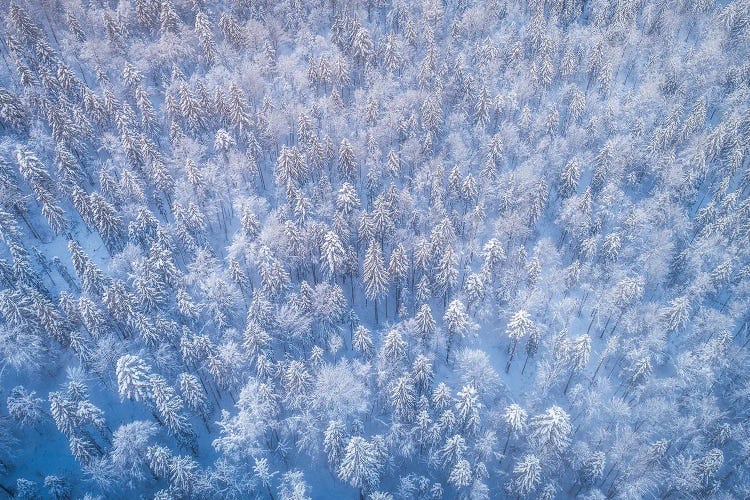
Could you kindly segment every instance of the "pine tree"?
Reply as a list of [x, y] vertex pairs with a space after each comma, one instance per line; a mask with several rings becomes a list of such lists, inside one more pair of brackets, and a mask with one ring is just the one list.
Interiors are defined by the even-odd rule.
[[503, 415], [503, 419], [508, 429], [508, 433], [504, 447], [503, 454], [507, 452], [509, 442], [512, 435], [517, 435], [524, 431], [526, 427], [527, 417], [527, 413], [521, 406], [516, 403], [513, 403], [506, 407]]
[[370, 33], [366, 28], [360, 27], [356, 32], [353, 39], [352, 46], [353, 52], [356, 59], [361, 61], [364, 64], [368, 63], [373, 54], [373, 44]]
[[256, 458], [253, 468], [253, 474], [255, 478], [261, 486], [265, 487], [270, 497], [273, 497], [270, 486], [271, 479], [278, 473], [276, 472], [272, 472], [267, 458]]
[[441, 126], [443, 118], [442, 99], [441, 94], [433, 92], [426, 96], [421, 108], [422, 116], [422, 125], [425, 130], [429, 132], [437, 130]]
[[444, 382], [440, 382], [433, 391], [431, 398], [433, 403], [438, 410], [442, 410], [447, 408], [452, 402], [452, 398], [450, 389]]
[[473, 474], [471, 468], [471, 466], [467, 460], [463, 459], [458, 461], [451, 471], [447, 481], [457, 489], [463, 488], [472, 484], [473, 478]]
[[214, 149], [226, 155], [236, 144], [235, 139], [224, 129], [219, 129], [216, 133], [214, 143]]
[[406, 250], [403, 244], [399, 243], [393, 250], [391, 254], [388, 268], [388, 272], [392, 281], [395, 283], [403, 283], [407, 276], [409, 269], [409, 265]]
[[508, 349], [509, 355], [509, 359], [506, 368], [506, 372], [508, 372], [514, 356], [515, 354], [518, 342], [524, 337], [530, 335], [532, 331], [536, 329], [536, 327], [529, 314], [529, 313], [524, 310], [518, 310], [511, 318], [506, 328], [506, 332], [511, 342]]
[[212, 32], [212, 27], [209, 20], [204, 12], [198, 12], [195, 17], [195, 31], [200, 41], [204, 56], [209, 66], [213, 64], [217, 56], [217, 51]]
[[594, 484], [599, 480], [600, 480], [606, 464], [606, 456], [602, 451], [597, 451], [592, 453], [587, 457], [584, 460], [579, 471], [579, 482], [582, 487], [587, 487]]
[[394, 365], [402, 360], [406, 355], [408, 345], [397, 328], [393, 328], [388, 331], [383, 340], [383, 342], [380, 353], [382, 357], [388, 364], [392, 370]]
[[457, 197], [460, 195], [461, 185], [461, 174], [458, 166], [454, 166], [449, 175], [448, 180], [448, 191], [452, 197]]
[[225, 12], [221, 15], [219, 22], [219, 27], [225, 38], [233, 44], [236, 48], [241, 49], [245, 46], [246, 40], [238, 21], [234, 16], [229, 13]]
[[196, 489], [197, 484], [196, 480], [198, 471], [198, 465], [192, 457], [181, 455], [172, 458], [169, 465], [169, 479], [170, 485], [178, 496], [186, 497], [191, 496], [192, 492]]
[[392, 251], [388, 267], [388, 273], [391, 281], [396, 284], [396, 310], [398, 311], [403, 304], [403, 288], [407, 283], [409, 267], [409, 264], [406, 250], [403, 244], [399, 243]]
[[420, 390], [420, 393], [428, 389], [433, 379], [434, 375], [432, 364], [429, 358], [420, 354], [415, 359], [412, 366], [412, 376], [415, 383]]
[[681, 296], [672, 300], [672, 301], [664, 314], [667, 322], [667, 326], [670, 331], [680, 331], [687, 325], [691, 312], [690, 299], [686, 296]]
[[334, 231], [328, 231], [324, 236], [321, 248], [321, 253], [320, 260], [324, 273], [331, 278], [335, 278], [336, 274], [341, 274], [341, 272], [346, 260], [346, 253], [339, 237]]
[[449, 245], [446, 249], [437, 266], [435, 279], [440, 292], [443, 293], [446, 300], [451, 288], [457, 284], [459, 272], [456, 266], [458, 265], [458, 258], [454, 250]]
[[229, 87], [228, 102], [228, 107], [227, 109], [229, 121], [234, 128], [239, 132], [240, 138], [244, 135], [246, 131], [249, 131], [252, 121], [251, 115], [247, 109], [247, 102], [245, 95], [236, 83], [232, 82]]
[[527, 285], [530, 290], [535, 288], [541, 274], [541, 265], [539, 259], [535, 255], [527, 265], [525, 270], [527, 274]]
[[651, 362], [648, 356], [643, 356], [636, 360], [628, 370], [629, 374], [628, 381], [628, 388], [625, 393], [626, 394], [637, 385], [646, 381], [652, 372]]
[[570, 101], [568, 111], [568, 123], [576, 123], [583, 114], [586, 107], [586, 96], [584, 92], [577, 87], [574, 87], [570, 94]]
[[286, 394], [286, 399], [292, 407], [301, 407], [311, 383], [311, 376], [308, 369], [301, 361], [294, 360], [288, 363], [283, 373], [283, 381]]
[[443, 319], [447, 328], [447, 339], [446, 362], [448, 364], [453, 340], [456, 334], [460, 334], [462, 337], [467, 335], [469, 331], [472, 327], [472, 323], [466, 311], [465, 305], [459, 299], [454, 299], [448, 306], [444, 314]]
[[398, 378], [392, 387], [391, 394], [392, 405], [394, 408], [394, 416], [398, 419], [405, 421], [412, 421], [415, 413], [416, 398], [413, 386], [413, 381], [408, 374]]
[[370, 331], [366, 327], [359, 325], [355, 330], [353, 334], [352, 344], [353, 348], [368, 358], [372, 356], [374, 351], [373, 343], [371, 337]]
[[18, 145], [16, 151], [16, 159], [18, 163], [20, 172], [24, 178], [30, 185], [36, 196], [41, 206], [42, 215], [46, 218], [50, 226], [56, 234], [61, 234], [67, 226], [67, 222], [64, 216], [64, 211], [57, 204], [54, 193], [54, 186], [51, 178], [41, 162], [33, 152]]
[[149, 383], [150, 370], [142, 359], [134, 355], [127, 354], [119, 358], [117, 362], [116, 372], [118, 383], [118, 389], [121, 397], [126, 397], [138, 401], [149, 398]]
[[489, 122], [490, 117], [489, 114], [490, 101], [488, 92], [486, 87], [482, 87], [476, 102], [474, 112], [475, 110], [475, 119], [477, 123], [483, 127], [486, 127]]
[[712, 478], [722, 467], [724, 464], [724, 454], [719, 448], [713, 448], [698, 462], [698, 472], [701, 479], [705, 485], [709, 485]]
[[71, 453], [82, 465], [87, 465], [100, 455], [93, 441], [87, 437], [72, 435], [69, 440], [69, 446]]
[[324, 432], [324, 449], [327, 456], [329, 465], [334, 471], [338, 469], [344, 456], [346, 444], [346, 428], [343, 422], [339, 420], [331, 420]]
[[579, 163], [577, 159], [574, 158], [569, 160], [562, 172], [560, 182], [560, 190], [562, 198], [567, 198], [575, 194], [581, 174], [581, 171]]
[[41, 407], [42, 399], [36, 397], [35, 391], [27, 391], [23, 386], [17, 386], [12, 389], [6, 401], [9, 416], [25, 427], [28, 425], [32, 426], [40, 422], [44, 414]]
[[191, 426], [187, 419], [181, 412], [183, 404], [182, 398], [177, 395], [175, 391], [161, 375], [152, 374], [149, 378], [150, 391], [151, 397], [162, 421], [169, 431], [180, 440], [189, 441], [192, 436], [192, 431]]
[[58, 500], [64, 500], [70, 498], [71, 488], [65, 479], [52, 475], [44, 477], [44, 485], [53, 499]]
[[617, 260], [621, 247], [621, 239], [619, 233], [613, 233], [606, 236], [603, 243], [602, 248], [603, 255], [607, 262], [613, 262]]
[[149, 467], [156, 476], [160, 478], [167, 478], [169, 474], [169, 468], [173, 457], [169, 449], [163, 446], [155, 445], [147, 447], [146, 456]]
[[48, 397], [50, 404], [50, 413], [59, 431], [70, 437], [79, 426], [78, 420], [76, 416], [76, 406], [75, 401], [71, 400], [63, 392], [51, 392]]
[[338, 193], [336, 201], [336, 208], [347, 216], [352, 214], [360, 205], [360, 201], [356, 190], [352, 184], [348, 182], [344, 182]]
[[356, 168], [356, 162], [352, 145], [347, 139], [343, 139], [340, 146], [338, 154], [338, 163], [341, 174], [346, 181], [351, 181], [353, 180]]
[[427, 343], [435, 332], [436, 327], [436, 323], [433, 318], [429, 304], [423, 304], [420, 308], [415, 317], [416, 329], [417, 333], [423, 343]]
[[517, 495], [524, 496], [528, 495], [535, 490], [540, 481], [541, 467], [539, 458], [532, 454], [527, 454], [514, 466], [513, 471], [514, 477], [512, 483], [512, 489]]
[[529, 438], [534, 447], [543, 454], [548, 455], [558, 455], [570, 444], [570, 436], [572, 429], [569, 416], [563, 409], [555, 405], [546, 410], [545, 412], [532, 418], [530, 425], [530, 431]]
[[483, 273], [494, 280], [494, 275], [506, 257], [502, 244], [499, 240], [492, 238], [483, 247], [482, 253], [484, 258], [484, 262], [482, 268]]
[[440, 458], [444, 466], [451, 468], [455, 466], [459, 461], [463, 459], [467, 449], [467, 445], [465, 439], [460, 434], [456, 434], [446, 439], [445, 443], [439, 451]]
[[364, 260], [362, 274], [365, 286], [366, 297], [370, 300], [374, 300], [376, 324], [378, 320], [377, 307], [378, 301], [387, 293], [388, 276], [380, 247], [375, 242], [371, 242], [368, 247]]
[[477, 390], [473, 385], [465, 386], [457, 394], [456, 410], [459, 421], [469, 435], [474, 435], [479, 430], [480, 422], [480, 416], [479, 412], [482, 406], [479, 400], [479, 396]]
[[525, 346], [526, 356], [522, 370], [522, 374], [524, 373], [528, 360], [536, 354], [540, 341], [540, 333], [538, 329], [534, 328], [530, 332]]
[[119, 243], [122, 232], [122, 218], [114, 206], [98, 193], [94, 191], [89, 197], [89, 201], [92, 219], [95, 226], [106, 243], [113, 248]]
[[591, 349], [591, 340], [589, 336], [584, 334], [573, 340], [568, 351], [568, 361], [571, 371], [570, 376], [563, 392], [567, 393], [570, 382], [574, 374], [579, 373], [585, 368], [589, 361]]
[[26, 110], [21, 102], [16, 96], [4, 89], [0, 89], [0, 122], [3, 126], [23, 132], [28, 128], [28, 119]]
[[302, 472], [295, 470], [283, 474], [281, 482], [279, 495], [280, 500], [309, 500], [312, 498], [308, 494], [308, 484], [304, 481], [304, 477]]
[[339, 478], [349, 483], [354, 487], [359, 489], [360, 494], [360, 498], [364, 498], [362, 492], [364, 490], [374, 489], [379, 482], [379, 477], [382, 466], [378, 459], [377, 452], [373, 444], [360, 436], [353, 436], [347, 444], [341, 464], [338, 469], [338, 474]]

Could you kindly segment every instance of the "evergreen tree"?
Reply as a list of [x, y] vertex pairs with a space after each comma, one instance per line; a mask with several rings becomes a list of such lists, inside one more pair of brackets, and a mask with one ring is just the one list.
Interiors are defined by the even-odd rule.
[[119, 392], [121, 397], [126, 397], [137, 401], [149, 398], [149, 368], [143, 360], [136, 356], [128, 354], [118, 358], [116, 370]]
[[460, 300], [456, 299], [451, 302], [446, 309], [443, 319], [446, 325], [447, 331], [447, 339], [446, 362], [449, 361], [452, 344], [456, 333], [465, 337], [473, 326], [471, 320], [466, 312], [464, 304]]
[[360, 201], [356, 190], [353, 185], [348, 182], [344, 182], [338, 193], [336, 204], [337, 209], [347, 216], [352, 214], [360, 205]]
[[456, 464], [451, 470], [448, 480], [449, 483], [453, 485], [456, 489], [460, 489], [470, 485], [472, 483], [473, 477], [470, 464], [467, 460], [463, 459], [457, 462]]
[[41, 407], [42, 399], [35, 397], [35, 391], [27, 391], [23, 386], [17, 386], [11, 390], [6, 402], [9, 416], [22, 425], [34, 425], [40, 422], [44, 414]]
[[366, 296], [369, 300], [373, 300], [375, 304], [375, 312], [376, 322], [378, 321], [377, 314], [377, 306], [379, 299], [385, 296], [387, 290], [388, 278], [387, 272], [380, 248], [375, 242], [371, 242], [368, 246], [363, 265], [362, 275], [364, 280]]
[[457, 268], [458, 260], [456, 254], [450, 246], [445, 251], [438, 264], [436, 271], [436, 282], [439, 290], [444, 294], [446, 299], [449, 292], [457, 283], [459, 274]]
[[338, 469], [338, 477], [347, 482], [360, 491], [360, 497], [363, 498], [363, 490], [367, 490], [374, 489], [379, 482], [380, 470], [382, 466], [378, 459], [378, 454], [373, 444], [360, 436], [353, 436], [348, 442], [345, 449], [343, 458]]
[[356, 162], [352, 145], [347, 139], [343, 139], [340, 146], [338, 154], [338, 163], [341, 174], [346, 181], [350, 181], [353, 180], [356, 168]]
[[217, 56], [217, 51], [213, 37], [211, 25], [205, 13], [201, 12], [198, 12], [195, 17], [195, 31], [200, 41], [206, 62], [210, 65], [214, 62]]
[[503, 419], [508, 429], [508, 433], [502, 454], [505, 454], [512, 435], [517, 435], [525, 430], [527, 421], [527, 413], [521, 406], [516, 403], [513, 403], [506, 407], [503, 415]]
[[574, 374], [582, 371], [588, 363], [591, 350], [591, 340], [588, 335], [584, 334], [573, 340], [568, 351], [568, 360], [571, 370], [571, 374], [565, 387], [564, 392], [567, 392], [571, 380]]
[[572, 429], [569, 416], [563, 409], [558, 406], [552, 406], [543, 413], [532, 418], [530, 425], [530, 430], [529, 439], [536, 449], [542, 453], [548, 455], [558, 455], [570, 444], [570, 436]]
[[423, 343], [427, 343], [435, 332], [436, 327], [436, 323], [433, 318], [429, 304], [423, 304], [415, 316], [416, 330]]
[[340, 420], [331, 420], [324, 432], [324, 446], [329, 465], [334, 470], [338, 470], [344, 455], [346, 443], [345, 435], [346, 431], [345, 425]]
[[536, 327], [527, 311], [523, 310], [518, 310], [511, 318], [506, 328], [506, 333], [510, 340], [510, 345], [508, 349], [509, 355], [509, 359], [506, 368], [506, 372], [508, 372], [516, 351], [517, 345], [520, 340], [525, 337], [531, 335], [532, 331], [536, 330]]
[[354, 349], [361, 353], [366, 357], [372, 357], [374, 350], [370, 332], [365, 326], [360, 325], [354, 330], [352, 344]]
[[480, 422], [480, 410], [482, 406], [479, 400], [479, 396], [476, 387], [471, 386], [465, 386], [457, 394], [456, 411], [459, 421], [466, 430], [469, 435], [473, 435], [479, 430]]
[[527, 454], [514, 466], [513, 471], [514, 477], [512, 483], [512, 488], [516, 494], [524, 496], [528, 495], [535, 490], [540, 481], [541, 469], [540, 460], [532, 454]]
[[340, 272], [344, 265], [346, 258], [346, 254], [340, 239], [337, 234], [332, 231], [328, 231], [325, 235], [321, 247], [321, 266], [326, 274], [333, 278]]

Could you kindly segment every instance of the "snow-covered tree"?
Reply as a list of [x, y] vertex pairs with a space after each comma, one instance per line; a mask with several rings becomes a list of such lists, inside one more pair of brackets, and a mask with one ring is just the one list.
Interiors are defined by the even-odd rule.
[[385, 294], [387, 290], [388, 276], [380, 247], [375, 242], [371, 242], [367, 249], [364, 261], [362, 274], [365, 285], [365, 292], [368, 299], [374, 301], [376, 321], [377, 321], [377, 306], [378, 302]]
[[569, 416], [563, 409], [555, 405], [549, 408], [543, 413], [533, 417], [529, 425], [529, 439], [536, 449], [541, 453], [547, 455], [559, 455], [570, 443], [570, 436], [572, 429]]
[[379, 482], [380, 471], [383, 465], [379, 459], [377, 451], [372, 443], [360, 436], [353, 436], [349, 440], [344, 451], [344, 455], [338, 469], [338, 477], [362, 491], [375, 488]]
[[537, 487], [541, 479], [541, 464], [539, 458], [532, 454], [527, 454], [514, 465], [513, 472], [514, 476], [512, 482], [512, 488], [515, 493], [519, 495], [524, 496], [531, 494]]
[[468, 335], [469, 330], [473, 328], [473, 324], [465, 309], [465, 305], [460, 300], [456, 299], [449, 303], [444, 314], [443, 319], [446, 325], [447, 335], [446, 362], [449, 360], [452, 345], [454, 338], [457, 334], [463, 337]]
[[[747, 0], [466, 2], [133, 0], [125, 2], [4, 1], [0, 53], [0, 389], [0, 489], [8, 497], [309, 498], [346, 496], [351, 486], [372, 499], [473, 498], [750, 498], [750, 377], [746, 368], [750, 343], [750, 207], [749, 16]], [[308, 481], [322, 460], [334, 474], [330, 482]], [[509, 372], [522, 349], [521, 371]]]
[[518, 343], [521, 339], [532, 334], [532, 331], [537, 328], [528, 312], [524, 310], [519, 310], [512, 316], [506, 327], [506, 333], [510, 340], [510, 344], [508, 349], [509, 355], [509, 359], [506, 368], [506, 372], [509, 371], [510, 366], [514, 357]]
[[150, 369], [142, 359], [134, 355], [127, 354], [119, 358], [117, 362], [116, 372], [119, 392], [121, 397], [132, 399], [137, 401], [149, 398], [149, 381]]
[[335, 276], [343, 267], [346, 261], [346, 253], [340, 239], [336, 233], [330, 231], [325, 234], [321, 248], [321, 263], [324, 270], [329, 276]]
[[513, 403], [506, 407], [503, 413], [503, 419], [508, 433], [503, 451], [504, 455], [506, 453], [511, 437], [519, 434], [525, 430], [528, 416], [526, 411], [521, 406], [516, 403]]
[[7, 405], [8, 413], [11, 417], [22, 425], [33, 425], [40, 422], [44, 414], [41, 406], [43, 399], [35, 397], [35, 391], [27, 391], [23, 386], [17, 386], [11, 390], [9, 395], [6, 401]]

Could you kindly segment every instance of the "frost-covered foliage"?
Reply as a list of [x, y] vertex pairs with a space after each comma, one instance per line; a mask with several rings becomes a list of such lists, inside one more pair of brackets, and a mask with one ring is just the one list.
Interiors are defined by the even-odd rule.
[[501, 498], [750, 498], [750, 198], [750, 2], [691, 0], [377, 0], [7, 0], [0, 10], [0, 490], [18, 498], [376, 499]]

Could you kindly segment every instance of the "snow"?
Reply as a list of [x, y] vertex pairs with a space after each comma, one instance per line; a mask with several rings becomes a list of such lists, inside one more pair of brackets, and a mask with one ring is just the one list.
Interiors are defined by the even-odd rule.
[[[750, 9], [746, 1], [580, 1], [254, 2], [129, 0], [113, 3], [14, 0], [0, 9], [5, 16], [0, 84], [0, 492], [23, 497], [23, 480], [32, 481], [44, 498], [360, 498], [408, 500], [418, 498], [747, 498], [750, 494], [750, 374], [748, 367], [750, 123]], [[33, 424], [14, 420], [6, 401], [15, 386], [41, 397], [43, 417]], [[194, 376], [208, 406], [191, 409], [179, 383], [185, 374]], [[106, 427], [99, 429], [74, 411], [83, 400], [103, 411]], [[343, 433], [338, 454], [328, 453], [323, 433], [333, 427]], [[96, 459], [74, 458], [69, 440], [91, 444]], [[96, 306], [102, 321], [81, 315], [82, 304]], [[88, 395], [72, 394], [70, 381], [84, 382]]]

